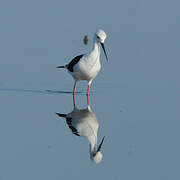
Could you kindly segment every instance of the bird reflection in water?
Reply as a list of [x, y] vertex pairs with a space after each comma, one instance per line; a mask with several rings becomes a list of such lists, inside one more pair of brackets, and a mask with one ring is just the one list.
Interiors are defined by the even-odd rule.
[[102, 145], [105, 137], [102, 138], [101, 142], [98, 147], [97, 144], [97, 137], [99, 125], [98, 121], [95, 115], [92, 111], [88, 102], [87, 108], [83, 109], [79, 109], [76, 107], [74, 99], [73, 100], [74, 104], [74, 108], [72, 112], [68, 113], [69, 114], [56, 113], [58, 116], [66, 119], [66, 122], [68, 126], [71, 130], [73, 134], [77, 136], [86, 138], [88, 140], [89, 144], [89, 148], [90, 158], [94, 163], [98, 163], [101, 162], [103, 156], [101, 152]]

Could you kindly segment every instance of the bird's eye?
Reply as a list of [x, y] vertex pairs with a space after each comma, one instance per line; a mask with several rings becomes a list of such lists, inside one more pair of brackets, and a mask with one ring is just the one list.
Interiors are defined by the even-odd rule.
[[101, 39], [100, 38], [97, 34], [97, 39]]

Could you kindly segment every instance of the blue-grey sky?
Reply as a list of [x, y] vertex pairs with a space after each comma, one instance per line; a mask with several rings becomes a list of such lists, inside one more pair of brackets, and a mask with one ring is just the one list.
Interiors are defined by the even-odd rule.
[[[109, 179], [122, 179], [127, 180], [131, 179], [140, 180], [160, 179], [167, 180], [180, 178], [179, 171], [180, 149], [179, 116], [180, 98], [179, 94], [180, 86], [180, 60], [180, 21], [180, 13], [179, 8], [180, 4], [179, 0], [145, 0], [97, 1], [93, 0], [89, 1], [77, 0], [78, 1], [36, 0], [0, 0], [0, 7], [0, 114], [0, 179], [4, 180], [45, 179]], [[73, 81], [67, 72], [55, 69], [56, 65], [63, 65], [76, 55], [88, 52], [92, 47], [92, 39], [94, 32], [100, 27], [108, 34], [105, 44], [109, 60], [107, 64], [103, 53], [101, 57], [102, 69], [99, 75], [92, 84], [92, 94], [90, 98], [92, 109], [100, 123], [99, 134], [99, 140], [106, 134], [103, 150], [104, 157], [101, 164], [95, 165], [89, 160], [88, 143], [84, 139], [73, 136], [67, 128], [65, 122], [56, 117], [55, 112], [68, 113], [73, 110], [71, 94], [49, 93], [45, 90], [56, 90], [72, 91]], [[85, 107], [86, 96], [77, 94], [77, 102], [80, 107]], [[87, 47], [83, 43], [83, 36], [88, 34], [89, 40]], [[86, 83], [79, 83], [78, 88], [86, 92]]]

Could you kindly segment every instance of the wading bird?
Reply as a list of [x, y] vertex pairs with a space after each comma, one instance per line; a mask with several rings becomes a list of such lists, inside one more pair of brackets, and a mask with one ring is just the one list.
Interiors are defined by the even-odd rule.
[[103, 156], [100, 150], [101, 150], [103, 142], [105, 137], [104, 136], [98, 147], [97, 146], [97, 136], [99, 125], [98, 121], [95, 115], [92, 111], [89, 105], [88, 106], [86, 109], [78, 109], [75, 105], [72, 112], [67, 114], [57, 113], [56, 113], [58, 116], [66, 119], [66, 122], [68, 126], [71, 130], [74, 135], [83, 137], [87, 139], [89, 143], [89, 148], [90, 158], [94, 163], [98, 163], [101, 162]]
[[73, 95], [75, 94], [76, 84], [77, 81], [83, 80], [88, 81], [87, 97], [89, 94], [90, 86], [93, 80], [97, 75], [101, 68], [100, 57], [100, 45], [101, 45], [105, 55], [106, 58], [108, 62], [108, 60], [104, 45], [104, 42], [106, 38], [106, 33], [102, 30], [101, 29], [97, 31], [94, 36], [93, 48], [91, 52], [87, 54], [85, 54], [79, 55], [75, 57], [67, 64], [63, 66], [57, 66], [57, 68], [66, 68], [70, 74], [71, 74], [74, 79]]

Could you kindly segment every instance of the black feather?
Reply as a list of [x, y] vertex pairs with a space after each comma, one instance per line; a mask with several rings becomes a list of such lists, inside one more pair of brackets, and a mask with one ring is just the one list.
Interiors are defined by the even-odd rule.
[[55, 68], [65, 68], [65, 66], [58, 66]]
[[73, 69], [74, 65], [78, 63], [79, 61], [83, 56], [83, 54], [78, 56], [77, 56], [71, 60], [71, 62], [67, 65], [67, 69], [71, 72], [73, 72]]
[[56, 113], [59, 117], [66, 117], [66, 114]]
[[80, 136], [76, 128], [74, 126], [73, 128], [72, 122], [72, 118], [68, 117], [66, 118], [66, 122], [71, 130], [73, 134], [78, 135], [76, 136]]
[[67, 115], [66, 114], [56, 113], [59, 117], [61, 117], [66, 118], [66, 122], [69, 128], [71, 129], [72, 133], [78, 136], [80, 136], [77, 130], [72, 124], [72, 118], [68, 117], [66, 117]]

